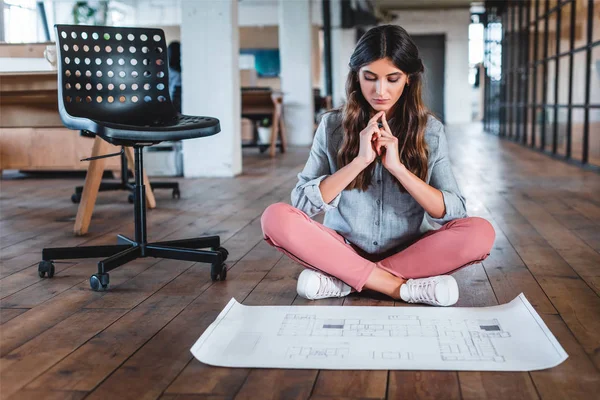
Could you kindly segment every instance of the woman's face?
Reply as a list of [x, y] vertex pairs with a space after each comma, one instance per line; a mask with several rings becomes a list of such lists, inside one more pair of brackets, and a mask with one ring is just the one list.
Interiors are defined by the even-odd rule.
[[369, 103], [375, 112], [384, 111], [388, 112], [396, 103], [402, 94], [408, 79], [407, 75], [402, 71], [396, 67], [389, 58], [380, 59], [362, 67], [359, 71], [359, 80], [362, 94]]

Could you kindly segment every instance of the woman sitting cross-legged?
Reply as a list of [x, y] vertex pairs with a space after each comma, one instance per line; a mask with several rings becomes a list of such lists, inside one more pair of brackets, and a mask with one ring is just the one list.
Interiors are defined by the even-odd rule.
[[[316, 132], [309, 158], [292, 193], [292, 205], [281, 203], [270, 205], [263, 213], [261, 222], [265, 241], [308, 268], [299, 275], [297, 290], [300, 296], [309, 299], [346, 296], [353, 290], [370, 289], [407, 302], [444, 306], [456, 304], [459, 295], [456, 280], [449, 274], [467, 265], [482, 261], [488, 256], [495, 238], [494, 228], [483, 218], [467, 217], [465, 202], [452, 172], [443, 125], [424, 106], [422, 98], [422, 76], [424, 68], [416, 46], [405, 30], [398, 26], [386, 25], [372, 28], [359, 41], [350, 60], [350, 70], [346, 84], [347, 102], [343, 107], [324, 116]], [[325, 211], [324, 225], [310, 218]], [[443, 226], [437, 230], [429, 224], [426, 215]]]

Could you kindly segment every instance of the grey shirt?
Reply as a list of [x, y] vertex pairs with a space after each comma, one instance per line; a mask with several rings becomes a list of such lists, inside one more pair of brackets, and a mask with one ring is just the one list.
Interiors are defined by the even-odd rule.
[[338, 170], [337, 161], [337, 152], [343, 139], [340, 112], [332, 112], [324, 116], [316, 132], [308, 160], [302, 172], [298, 174], [298, 182], [292, 192], [292, 205], [312, 217], [325, 212], [324, 225], [338, 232], [349, 242], [368, 254], [379, 254], [405, 247], [429, 230], [435, 229], [428, 220], [443, 224], [454, 219], [466, 217], [466, 200], [461, 194], [452, 171], [443, 124], [432, 116], [429, 116], [424, 137], [429, 150], [426, 182], [442, 192], [446, 211], [442, 218], [436, 219], [428, 215], [422, 207], [409, 193], [400, 191], [395, 177], [377, 160], [372, 182], [367, 191], [351, 190], [344, 190], [328, 204], [324, 202], [319, 187], [321, 181]]

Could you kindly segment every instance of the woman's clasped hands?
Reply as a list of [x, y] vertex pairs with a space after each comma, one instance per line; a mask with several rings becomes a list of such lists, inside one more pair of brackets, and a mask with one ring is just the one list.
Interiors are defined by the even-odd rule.
[[397, 171], [401, 171], [405, 166], [400, 162], [398, 144], [398, 138], [392, 134], [386, 118], [385, 111], [380, 111], [371, 118], [365, 128], [360, 133], [360, 144], [358, 157], [367, 165], [374, 161], [377, 156], [381, 156], [382, 163], [387, 170], [393, 173]]

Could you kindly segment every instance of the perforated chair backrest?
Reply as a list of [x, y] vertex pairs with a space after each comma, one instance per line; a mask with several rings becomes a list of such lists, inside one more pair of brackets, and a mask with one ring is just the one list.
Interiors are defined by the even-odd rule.
[[166, 125], [176, 117], [177, 113], [171, 101], [168, 90], [168, 72], [167, 49], [163, 30], [157, 29], [108, 27], [102, 26], [68, 25], [55, 25], [57, 51], [59, 111], [66, 126], [73, 129], [88, 129], [85, 120], [100, 121], [119, 124], [138, 126], [155, 126]]

